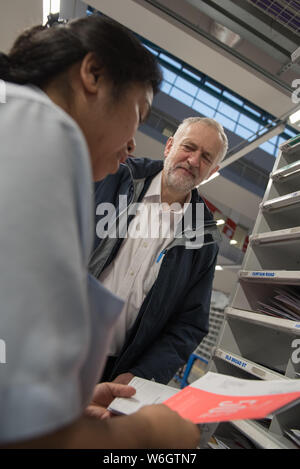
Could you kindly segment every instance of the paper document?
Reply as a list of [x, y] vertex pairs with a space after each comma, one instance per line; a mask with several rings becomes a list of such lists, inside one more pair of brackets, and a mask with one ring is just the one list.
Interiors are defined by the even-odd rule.
[[208, 372], [208, 373], [188, 386], [165, 402], [166, 405], [176, 411], [183, 417], [189, 419], [195, 423], [204, 423], [248, 419], [260, 419], [287, 405], [300, 399], [300, 380], [279, 380], [265, 381], [240, 379], [216, 373]]
[[261, 419], [291, 403], [294, 405], [300, 397], [300, 380], [276, 380], [268, 381], [240, 379], [216, 373], [209, 372], [182, 390], [177, 389], [139, 378], [134, 378], [129, 384], [134, 386], [137, 390], [136, 395], [130, 398], [116, 398], [111, 404], [108, 410], [120, 414], [131, 414], [145, 405], [164, 402], [167, 406], [176, 411], [183, 417], [197, 423], [206, 423], [246, 419]]
[[257, 311], [271, 316], [283, 318], [295, 321], [300, 321], [300, 300], [299, 293], [292, 289], [288, 289], [286, 286], [286, 289], [275, 289], [273, 295], [265, 302], [257, 301]]
[[115, 398], [107, 409], [114, 413], [123, 414], [130, 414], [138, 410], [145, 405], [158, 404], [162, 403], [180, 390], [172, 387], [137, 377], [135, 377], [130, 381], [129, 385], [134, 387], [136, 390], [136, 394], [130, 398]]

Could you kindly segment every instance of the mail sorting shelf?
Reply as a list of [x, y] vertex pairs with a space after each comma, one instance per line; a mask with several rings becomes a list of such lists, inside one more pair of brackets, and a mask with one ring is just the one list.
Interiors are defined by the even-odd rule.
[[[261, 379], [266, 380], [300, 378], [300, 318], [295, 320], [268, 315], [262, 312], [266, 304], [280, 292], [288, 290], [300, 296], [300, 141], [300, 135], [281, 148], [268, 184], [265, 195], [260, 206], [258, 215], [240, 273], [237, 287], [230, 301], [230, 306], [225, 309], [225, 314], [219, 338], [208, 367], [209, 370], [247, 379]], [[286, 437], [285, 430], [289, 428], [300, 429], [300, 404], [297, 403], [292, 409], [285, 409], [271, 417], [269, 427], [265, 428], [260, 421], [233, 421], [229, 424], [235, 426], [261, 448], [296, 448], [296, 444]]]

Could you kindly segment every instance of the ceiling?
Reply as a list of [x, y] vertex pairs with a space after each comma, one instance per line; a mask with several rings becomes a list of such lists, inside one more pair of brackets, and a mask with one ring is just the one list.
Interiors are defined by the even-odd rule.
[[273, 20], [284, 26], [296, 35], [300, 35], [300, 0], [247, 0], [248, 2], [253, 4], [267, 15]]
[[[203, 36], [227, 50], [231, 49], [231, 53], [237, 58], [247, 63], [255, 69], [265, 74], [278, 83], [282, 82], [290, 86], [291, 82], [300, 72], [300, 65], [291, 65], [291, 54], [299, 46], [300, 38], [299, 28], [300, 24], [300, 2], [296, 0], [222, 0], [222, 2], [214, 0], [143, 0], [143, 2], [159, 8], [166, 13], [196, 30]], [[241, 38], [232, 46], [232, 35]]]
[[[293, 90], [292, 82], [300, 76], [300, 68], [295, 64], [283, 73], [280, 72], [282, 67], [286, 66], [290, 60], [290, 54], [298, 47], [299, 37], [277, 21], [272, 19], [249, 1], [245, 0], [224, 0], [220, 1], [208, 0], [124, 0], [120, 1], [102, 0], [91, 0], [89, 4], [113, 18], [181, 60], [227, 87], [246, 99], [278, 118], [291, 114], [296, 109], [291, 98]], [[233, 48], [227, 46], [215, 38], [211, 33], [213, 22], [220, 23], [242, 37], [241, 41]]]

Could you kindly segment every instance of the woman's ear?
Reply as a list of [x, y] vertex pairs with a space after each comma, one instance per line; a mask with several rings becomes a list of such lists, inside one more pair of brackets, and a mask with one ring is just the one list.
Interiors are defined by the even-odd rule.
[[102, 70], [96, 57], [93, 52], [89, 52], [84, 58], [81, 63], [80, 68], [80, 78], [85, 90], [92, 94], [97, 94], [99, 87], [99, 83], [103, 76]]

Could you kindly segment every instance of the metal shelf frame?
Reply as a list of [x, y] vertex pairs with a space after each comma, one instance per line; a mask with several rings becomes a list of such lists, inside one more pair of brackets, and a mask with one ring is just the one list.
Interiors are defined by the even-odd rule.
[[[236, 289], [231, 298], [230, 304], [226, 309], [220, 333], [208, 366], [208, 370], [248, 379], [260, 379], [264, 380], [300, 378], [300, 366], [293, 357], [293, 341], [300, 336], [300, 314], [299, 321], [277, 317], [262, 313], [258, 309], [259, 304], [266, 303], [276, 289], [294, 288], [296, 293], [300, 294], [300, 202], [300, 142], [298, 136], [281, 147], [263, 199], [244, 259]], [[271, 417], [269, 429], [256, 421], [233, 421], [229, 423], [251, 440], [257, 447], [267, 449], [296, 449], [297, 445], [285, 435], [285, 431], [290, 428], [300, 429], [300, 403], [289, 410], [285, 409]]]

